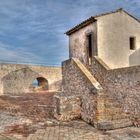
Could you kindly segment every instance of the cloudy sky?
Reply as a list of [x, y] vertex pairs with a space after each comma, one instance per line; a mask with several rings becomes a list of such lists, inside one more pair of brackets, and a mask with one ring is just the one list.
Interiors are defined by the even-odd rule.
[[93, 15], [110, 11], [115, 10], [122, 7], [130, 13], [140, 19], [140, 0], [0, 0], [0, 62], [11, 61], [19, 63], [23, 63], [23, 62], [27, 63], [40, 64], [42, 63], [46, 65], [60, 65], [62, 61], [68, 58], [68, 39], [64, 33], [75, 25]]

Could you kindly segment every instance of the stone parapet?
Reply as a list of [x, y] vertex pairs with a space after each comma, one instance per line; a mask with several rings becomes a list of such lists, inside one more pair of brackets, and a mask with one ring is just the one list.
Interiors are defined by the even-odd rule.
[[52, 91], [60, 91], [62, 87], [62, 71], [61, 67], [42, 66], [25, 65], [21, 64], [20, 64], [0, 64], [0, 95], [7, 94], [16, 94], [25, 93], [34, 92], [31, 87], [34, 80], [40, 77], [41, 77], [47, 80], [48, 82], [48, 89]]
[[[107, 94], [108, 98], [107, 96], [108, 102], [115, 104], [117, 103], [117, 106], [122, 109], [122, 112], [129, 114], [130, 118], [140, 118], [140, 91], [140, 66], [136, 66], [121, 68], [114, 69], [110, 69], [100, 58], [96, 57], [95, 56], [94, 61], [90, 67], [88, 67], [89, 70], [92, 74], [95, 77]], [[111, 106], [110, 103], [109, 106]]]
[[79, 96], [63, 96], [58, 94], [54, 96], [55, 109], [54, 113], [54, 117], [58, 119], [59, 120], [64, 121], [68, 121], [73, 119], [80, 118], [81, 114], [81, 100]]

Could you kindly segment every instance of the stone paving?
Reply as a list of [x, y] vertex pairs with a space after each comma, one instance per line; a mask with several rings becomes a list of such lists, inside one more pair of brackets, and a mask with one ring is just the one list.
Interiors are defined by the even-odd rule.
[[49, 126], [48, 126], [44, 129], [38, 129], [34, 134], [30, 134], [27, 138], [21, 138], [17, 136], [15, 138], [13, 137], [4, 137], [0, 136], [0, 140], [140, 140], [140, 128], [132, 127], [125, 128], [121, 129], [106, 131], [100, 131], [96, 129], [90, 125], [80, 120], [75, 120], [77, 121], [72, 121], [68, 123], [60, 123], [59, 125]]
[[[44, 129], [40, 129], [35, 132], [37, 133], [31, 134], [26, 138], [23, 138], [17, 135], [13, 136], [7, 136], [5, 135], [6, 138], [10, 140], [19, 140], [17, 139], [26, 140], [109, 140], [109, 137], [105, 134], [104, 134], [88, 124], [80, 120], [76, 120], [78, 121], [73, 121], [66, 123], [62, 123], [55, 125], [49, 126]], [[0, 139], [1, 140], [3, 140], [4, 139]]]
[[29, 119], [17, 116], [14, 116], [9, 113], [1, 111], [0, 112], [0, 133], [4, 131], [4, 129], [10, 125], [21, 124], [19, 125], [26, 123], [31, 123]]
[[115, 130], [103, 132], [96, 129], [92, 126], [85, 123], [85, 122], [79, 120], [77, 121], [73, 121], [67, 124], [63, 125], [56, 126], [50, 127], [48, 127], [44, 130], [39, 130], [34, 134], [30, 135], [27, 139], [28, 140], [140, 140], [140, 128], [131, 127], [122, 129]]
[[[31, 95], [18, 97], [12, 98], [14, 97], [1, 97], [0, 116], [0, 140], [140, 140], [140, 128], [132, 127], [108, 131], [100, 131], [96, 129], [92, 126], [86, 123], [81, 120], [77, 120], [69, 122], [61, 122], [56, 120], [51, 117], [52, 111], [49, 109], [52, 109], [52, 95], [46, 94], [48, 95], [42, 95], [44, 94], [39, 95], [35, 94], [36, 95]], [[44, 106], [46, 107], [47, 106], [49, 108], [44, 108]], [[36, 102], [37, 104], [39, 106], [36, 106]], [[36, 118], [40, 118], [38, 119], [36, 121]], [[24, 101], [26, 101], [26, 105], [25, 103]], [[19, 110], [16, 109], [19, 108]]]

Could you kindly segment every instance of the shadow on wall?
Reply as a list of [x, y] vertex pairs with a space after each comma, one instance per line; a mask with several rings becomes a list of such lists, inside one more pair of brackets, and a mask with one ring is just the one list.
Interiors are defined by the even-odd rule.
[[37, 73], [31, 70], [31, 69], [27, 67], [25, 68], [24, 68], [14, 71], [11, 72], [2, 78], [3, 86], [3, 93], [6, 94], [17, 94], [26, 93], [30, 92], [29, 86], [30, 86], [34, 79], [36, 79], [36, 77], [40, 77], [42, 76]]
[[131, 66], [140, 65], [140, 49], [137, 50], [129, 56], [129, 66]]

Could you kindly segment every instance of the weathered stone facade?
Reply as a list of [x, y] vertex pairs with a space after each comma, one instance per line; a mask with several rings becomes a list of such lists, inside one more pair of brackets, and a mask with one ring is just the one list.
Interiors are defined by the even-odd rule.
[[54, 67], [36, 66], [29, 65], [15, 64], [0, 64], [0, 95], [5, 94], [16, 94], [33, 92], [31, 88], [32, 82], [39, 77], [41, 77], [47, 80], [48, 82], [48, 89], [51, 90], [56, 91], [61, 90], [62, 74], [61, 67]]
[[128, 117], [128, 115], [124, 112], [123, 111], [120, 104], [112, 98], [106, 93], [107, 91], [103, 89], [101, 85], [97, 82], [93, 76], [83, 64], [77, 59], [70, 59], [64, 62], [63, 63], [63, 92], [62, 94], [58, 94], [56, 98], [55, 99], [56, 104], [55, 117], [62, 120], [67, 120], [81, 117], [83, 120], [91, 124], [100, 129], [113, 129], [115, 128], [128, 126], [132, 124]]
[[102, 86], [103, 88], [109, 96], [121, 104], [122, 107], [124, 112], [129, 113], [132, 118], [135, 117], [139, 117], [140, 119], [140, 91], [140, 66], [136, 66], [124, 68], [115, 69], [111, 70], [105, 68], [101, 62], [103, 61], [100, 61], [100, 62], [96, 59], [94, 59], [94, 64], [89, 68], [92, 73], [97, 80]]
[[87, 44], [88, 46], [87, 35], [90, 33], [94, 34], [93, 35], [94, 40], [93, 43], [94, 46], [97, 47], [97, 23], [95, 22], [93, 23], [92, 23], [84, 28], [80, 30], [79, 30], [73, 34], [72, 33], [69, 37], [69, 54], [70, 52], [69, 56], [70, 58], [74, 57], [72, 58], [78, 58], [82, 63], [86, 64], [88, 63], [87, 60]]
[[[140, 60], [139, 62], [140, 56], [140, 21], [125, 11], [121, 9], [119, 9], [119, 10], [95, 16], [92, 17], [83, 22], [67, 32], [67, 35], [69, 35], [69, 47], [70, 59], [71, 57], [76, 58], [78, 58], [82, 63], [87, 64], [88, 58], [88, 41], [87, 36], [88, 34], [92, 34], [92, 53], [93, 55], [95, 51], [97, 51], [96, 55], [104, 61], [111, 69], [118, 68], [127, 67], [136, 65], [140, 65]], [[134, 50], [130, 49], [130, 37], [134, 37], [135, 39], [135, 46]]]
[[[90, 18], [75, 27], [67, 32], [66, 34], [69, 35], [69, 41], [70, 59], [62, 63], [62, 77], [63, 92], [60, 96], [55, 99], [59, 103], [57, 107], [56, 112], [58, 118], [63, 120], [63, 116], [66, 116], [67, 119], [72, 119], [80, 116], [82, 119], [100, 129], [113, 129], [132, 125], [132, 120], [135, 118], [140, 118], [140, 92], [139, 94], [140, 86], [140, 66], [133, 66], [140, 64], [138, 60], [140, 55], [139, 53], [140, 43], [140, 24], [139, 20], [134, 17], [130, 15], [125, 11], [121, 9], [119, 10]], [[65, 108], [70, 108], [71, 101], [69, 100], [71, 97], [73, 101], [74, 100], [73, 104], [80, 107], [80, 115], [78, 110], [77, 117], [75, 114], [73, 115], [74, 110], [71, 106], [71, 110], [65, 112]], [[135, 44], [135, 48], [130, 50], [130, 38], [132, 37], [137, 38]], [[75, 98], [79, 98], [80, 103], [78, 105]], [[88, 34], [91, 34], [90, 39]], [[66, 104], [62, 101], [65, 100]], [[96, 53], [93, 51], [97, 51]], [[65, 99], [62, 97], [66, 97]]]
[[[79, 95], [81, 98], [81, 117], [88, 122], [94, 122], [96, 117], [96, 108], [97, 104], [96, 100], [98, 95], [101, 94], [102, 94], [102, 88], [98, 82], [94, 79], [92, 80], [94, 81], [91, 81], [87, 78], [91, 78], [92, 79], [91, 75], [86, 71], [84, 71], [84, 67], [82, 66], [80, 70], [77, 66], [78, 62], [71, 59], [72, 60], [70, 60], [63, 62], [63, 83], [63, 91], [65, 95], [69, 95], [70, 96], [74, 95], [77, 96]], [[90, 75], [88, 76], [87, 76], [88, 74]], [[81, 64], [80, 65], [81, 67]]]
[[[72, 59], [69, 60], [64, 62], [63, 63], [63, 82], [62, 80], [63, 86], [63, 92], [61, 96], [60, 94], [59, 100], [60, 103], [58, 104], [63, 106], [65, 105], [64, 101], [66, 100], [70, 104], [72, 103], [68, 100], [75, 97], [77, 97], [75, 100], [75, 104], [73, 104], [73, 106], [77, 106], [77, 102], [76, 101], [79, 96], [79, 99], [80, 103], [78, 104], [80, 109], [80, 117], [86, 121], [90, 123], [94, 123], [96, 119], [96, 114], [97, 108], [96, 110], [97, 104], [97, 96], [99, 96], [102, 94], [103, 90], [101, 86], [100, 85], [85, 68], [80, 61]], [[68, 112], [68, 115], [64, 110], [64, 113], [59, 110], [60, 111], [59, 114], [64, 115], [71, 118], [75, 118], [75, 115], [72, 115], [74, 111], [72, 109], [71, 112], [72, 113], [71, 116]], [[77, 113], [77, 117], [79, 117], [79, 110]], [[57, 101], [58, 99], [58, 94], [57, 96]], [[61, 103], [62, 101], [62, 104], [60, 104]], [[61, 108], [60, 106], [59, 108]]]

